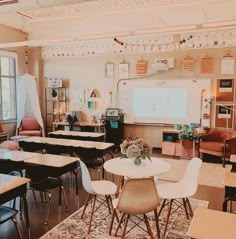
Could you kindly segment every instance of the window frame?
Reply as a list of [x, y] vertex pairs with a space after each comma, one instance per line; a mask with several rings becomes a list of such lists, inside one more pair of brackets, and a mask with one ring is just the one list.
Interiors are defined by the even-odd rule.
[[17, 118], [17, 95], [18, 81], [17, 83], [18, 75], [18, 56], [17, 52], [14, 51], [0, 50], [0, 57], [2, 57], [13, 58], [15, 63], [15, 74], [14, 76], [4, 75], [1, 74], [1, 68], [0, 71], [0, 88], [2, 84], [2, 77], [8, 78], [10, 79], [14, 78], [15, 82], [15, 90], [14, 94], [15, 94], [14, 98], [15, 102], [15, 118], [8, 119], [4, 120], [3, 118], [2, 103], [2, 91], [0, 91], [0, 121], [3, 122], [16, 122]]

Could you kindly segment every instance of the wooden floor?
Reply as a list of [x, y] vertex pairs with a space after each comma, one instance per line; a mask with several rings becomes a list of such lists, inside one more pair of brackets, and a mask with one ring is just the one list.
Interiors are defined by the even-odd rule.
[[[52, 201], [49, 216], [48, 225], [44, 225], [45, 207], [46, 206], [42, 206], [39, 195], [37, 195], [37, 200], [35, 203], [31, 190], [27, 194], [29, 208], [31, 232], [32, 239], [36, 239], [44, 234], [53, 227], [58, 224], [58, 191], [54, 189], [52, 196]], [[209, 201], [210, 203], [209, 208], [218, 210], [222, 210], [222, 204], [224, 196], [224, 189], [204, 186], [199, 186], [198, 190], [194, 197], [195, 198]], [[62, 177], [65, 187], [69, 207], [68, 211], [65, 210], [64, 203], [62, 205], [61, 216], [61, 220], [65, 219], [75, 211], [77, 210], [77, 207], [75, 198], [75, 189], [71, 181], [71, 177], [70, 172]], [[12, 222], [9, 221], [0, 226], [0, 239], [13, 239], [18, 238], [15, 228]], [[79, 187], [79, 200], [80, 208], [84, 203], [85, 199], [87, 195], [82, 186], [81, 181], [80, 172], [78, 177]], [[17, 220], [24, 239], [28, 238], [27, 237], [24, 220], [18, 215]], [[93, 179], [98, 179], [98, 174], [93, 171], [92, 174]], [[111, 175], [107, 175], [108, 179], [112, 179]], [[158, 150], [155, 154], [155, 156], [159, 154]]]

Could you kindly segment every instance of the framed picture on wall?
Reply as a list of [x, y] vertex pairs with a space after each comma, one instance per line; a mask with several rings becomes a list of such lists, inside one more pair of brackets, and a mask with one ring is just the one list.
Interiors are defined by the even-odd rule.
[[234, 105], [232, 104], [216, 104], [215, 121], [215, 127], [230, 129], [233, 129], [233, 125], [234, 111]]
[[235, 89], [235, 84], [234, 79], [217, 79], [216, 94], [216, 101], [230, 102], [234, 101]]

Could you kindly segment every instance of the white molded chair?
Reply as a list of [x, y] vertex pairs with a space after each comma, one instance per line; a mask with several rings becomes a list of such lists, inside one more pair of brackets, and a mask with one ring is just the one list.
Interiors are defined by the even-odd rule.
[[[146, 214], [152, 211], [154, 211], [157, 233], [159, 239], [160, 237], [159, 222], [158, 218], [157, 209], [160, 203], [154, 180], [151, 176], [150, 178], [131, 178], [126, 181], [121, 191], [120, 196], [112, 201], [113, 205], [113, 212], [109, 231], [109, 235], [111, 235], [114, 219], [114, 217], [118, 218], [116, 209], [122, 212], [122, 216], [119, 222], [118, 226], [116, 230], [115, 235], [116, 236], [119, 229], [126, 216], [125, 224], [123, 230], [121, 238], [125, 238], [126, 231], [128, 223], [128, 221], [132, 215], [143, 215], [143, 219], [145, 221], [147, 232], [151, 238], [154, 238], [148, 219]], [[140, 220], [134, 225], [138, 225], [140, 228], [139, 223], [143, 220]], [[134, 227], [132, 225], [131, 231]]]
[[[193, 213], [191, 205], [189, 201], [188, 197], [194, 195], [197, 190], [198, 186], [198, 181], [200, 169], [202, 162], [203, 161], [199, 158], [195, 158], [191, 159], [187, 167], [185, 174], [182, 179], [178, 182], [173, 183], [169, 183], [157, 184], [157, 188], [158, 194], [161, 199], [164, 199], [160, 209], [158, 215], [160, 215], [164, 207], [169, 203], [169, 207], [163, 234], [163, 238], [165, 235], [169, 220], [171, 214], [172, 204], [175, 203], [178, 207], [183, 207], [186, 213], [187, 219], [189, 219], [189, 215], [193, 217]], [[183, 203], [181, 203], [175, 199], [182, 199]]]
[[[97, 199], [97, 197], [101, 196], [105, 196], [105, 198], [108, 208], [110, 214], [111, 210], [110, 206], [112, 201], [111, 195], [115, 195], [117, 188], [117, 186], [112, 182], [106, 180], [92, 181], [87, 167], [84, 163], [84, 162], [80, 160], [80, 164], [82, 175], [82, 183], [84, 188], [87, 192], [89, 194], [85, 203], [81, 217], [82, 219], [83, 217], [86, 209], [89, 203], [92, 202], [92, 206], [89, 223], [88, 230], [88, 235], [91, 231], [91, 227], [94, 211], [95, 213], [95, 206]], [[105, 203], [103, 199], [101, 203]]]

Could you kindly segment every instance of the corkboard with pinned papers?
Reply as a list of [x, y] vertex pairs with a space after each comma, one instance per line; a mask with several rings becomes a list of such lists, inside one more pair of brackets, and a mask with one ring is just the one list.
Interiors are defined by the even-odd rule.
[[235, 85], [234, 79], [217, 79], [216, 96], [216, 101], [229, 102], [230, 102], [234, 101], [235, 89], [234, 91]]

